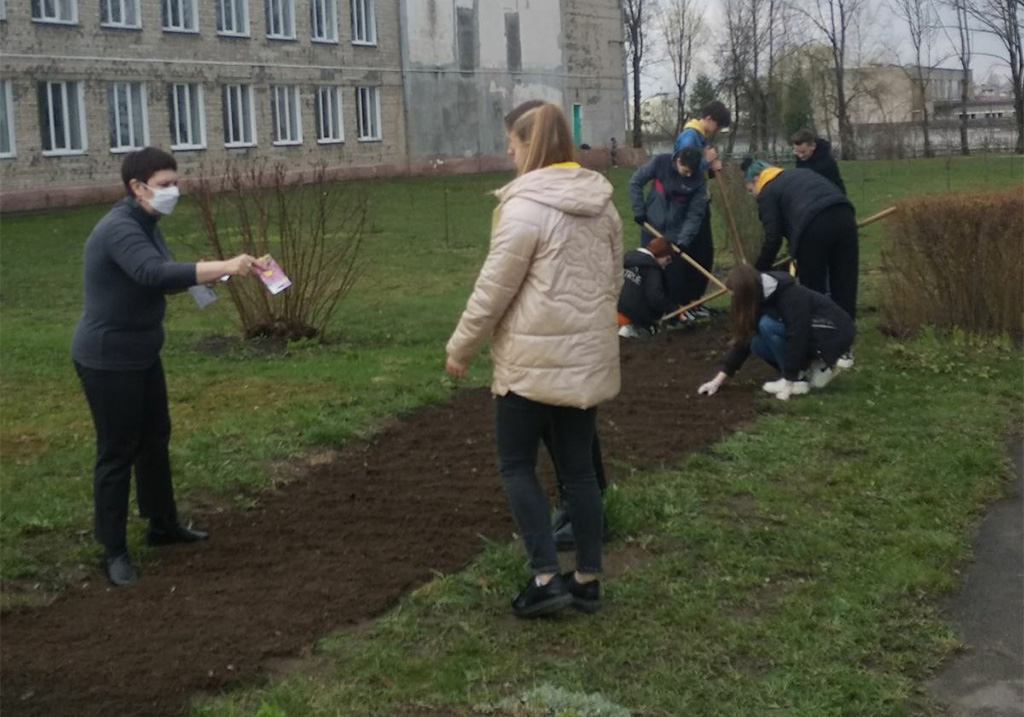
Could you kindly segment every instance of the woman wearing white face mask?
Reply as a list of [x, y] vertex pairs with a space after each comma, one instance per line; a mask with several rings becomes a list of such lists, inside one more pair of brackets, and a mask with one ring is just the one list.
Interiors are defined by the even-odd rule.
[[133, 583], [137, 576], [126, 552], [126, 529], [131, 473], [134, 466], [140, 515], [150, 520], [147, 541], [154, 545], [204, 540], [208, 534], [182, 526], [176, 513], [168, 451], [171, 428], [164, 375], [159, 356], [163, 341], [164, 294], [215, 280], [224, 275], [256, 274], [260, 268], [255, 258], [242, 254], [229, 260], [187, 263], [175, 262], [157, 225], [159, 218], [172, 212], [179, 197], [176, 159], [162, 150], [150, 147], [126, 155], [122, 165], [122, 177], [128, 196], [118, 202], [96, 226], [86, 242], [84, 253], [84, 309], [72, 341], [72, 357], [92, 413], [97, 435], [97, 455], [94, 474], [95, 535], [106, 551], [103, 567], [108, 579], [117, 586]]

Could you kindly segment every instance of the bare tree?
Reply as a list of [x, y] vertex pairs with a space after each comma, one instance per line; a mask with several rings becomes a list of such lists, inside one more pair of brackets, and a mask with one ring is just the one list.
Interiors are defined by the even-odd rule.
[[646, 21], [647, 0], [622, 0], [625, 30], [626, 51], [632, 75], [633, 125], [632, 145], [637, 148], [642, 147], [643, 132], [642, 127], [641, 98], [641, 72], [643, 65], [645, 49]]
[[724, 37], [719, 44], [719, 55], [722, 61], [721, 70], [721, 88], [730, 94], [733, 118], [733, 130], [728, 134], [727, 153], [732, 155], [740, 123], [741, 111], [741, 103], [745, 105], [745, 95], [747, 88], [749, 56], [751, 50], [750, 29], [746, 16], [744, 0], [725, 0]]
[[695, 48], [699, 47], [705, 34], [704, 12], [701, 6], [694, 0], [667, 0], [661, 9], [659, 19], [667, 54], [672, 66], [673, 78], [676, 90], [676, 133], [681, 132], [686, 119], [686, 111], [687, 89], [695, 58]]
[[839, 135], [841, 146], [841, 158], [845, 160], [857, 158], [853, 130], [849, 115], [849, 101], [845, 79], [848, 44], [853, 26], [859, 19], [865, 0], [811, 0], [811, 20], [829, 43], [835, 81], [834, 86]]
[[967, 12], [978, 22], [980, 31], [997, 37], [1006, 53], [1005, 57], [1000, 58], [1008, 61], [1013, 89], [1013, 98], [1017, 138], [1015, 152], [1024, 155], [1024, 47], [1022, 47], [1022, 32], [1021, 21], [1024, 14], [1024, 0], [964, 0]]
[[947, 28], [943, 24], [943, 30], [954, 49], [963, 73], [960, 85], [960, 98], [959, 125], [961, 154], [966, 156], [970, 154], [968, 131], [968, 120], [967, 105], [970, 100], [972, 49], [973, 40], [966, 0], [947, 0], [947, 6], [956, 14], [956, 26], [957, 34], [955, 38], [951, 37]]
[[923, 137], [925, 157], [934, 157], [934, 151], [931, 143], [928, 104], [928, 89], [931, 83], [932, 50], [938, 27], [938, 18], [931, 0], [889, 0], [893, 10], [906, 24], [914, 55], [914, 66], [904, 68], [910, 77], [914, 89], [915, 97], [914, 104], [919, 104], [920, 121]]

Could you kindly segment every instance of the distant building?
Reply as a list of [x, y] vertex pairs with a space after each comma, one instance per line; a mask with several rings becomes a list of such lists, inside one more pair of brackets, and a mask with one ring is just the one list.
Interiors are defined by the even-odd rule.
[[564, 107], [577, 143], [601, 148], [624, 136], [622, 25], [618, 0], [562, 0], [558, 2], [513, 0], [61, 0], [0, 0], [0, 43], [4, 52], [0, 75], [0, 209], [7, 211], [103, 200], [118, 194], [121, 155], [148, 144], [172, 150], [187, 176], [214, 170], [229, 160], [283, 162], [297, 172], [324, 163], [335, 176], [385, 176], [429, 171], [438, 157], [450, 158], [445, 168], [464, 171], [506, 165], [503, 115], [520, 101], [539, 97]]
[[[922, 74], [916, 66], [882, 65], [867, 66], [848, 70], [849, 86], [855, 89], [850, 104], [850, 121], [855, 125], [888, 124], [920, 121], [925, 110], [931, 118], [935, 115], [936, 103], [943, 104], [960, 98], [963, 79], [963, 70], [943, 68], [923, 68]], [[919, 78], [920, 74], [925, 78], [923, 84]]]

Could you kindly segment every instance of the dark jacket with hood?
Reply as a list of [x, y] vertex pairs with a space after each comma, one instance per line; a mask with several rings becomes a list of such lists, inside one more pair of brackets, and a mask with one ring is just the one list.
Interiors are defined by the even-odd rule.
[[665, 282], [663, 269], [652, 254], [642, 249], [635, 249], [626, 253], [624, 257], [623, 283], [618, 302], [618, 312], [630, 319], [633, 323], [646, 328], [656, 325], [660, 318], [671, 310], [672, 304], [665, 290]]
[[[699, 172], [690, 177], [683, 177], [676, 168], [673, 161], [673, 155], [662, 154], [654, 157], [636, 171], [629, 182], [629, 192], [632, 209], [635, 217], [643, 217], [672, 243], [684, 250], [688, 248], [700, 230], [708, 202], [706, 178]], [[641, 228], [641, 245], [645, 247], [652, 237], [648, 230]], [[644, 198], [644, 187], [652, 181], [654, 185]]]
[[[814, 358], [819, 358], [829, 367], [834, 366], [838, 358], [852, 346], [855, 334], [853, 320], [829, 298], [799, 284], [786, 272], [761, 273], [761, 315], [767, 315], [783, 322], [786, 328], [786, 345], [783, 378], [794, 381]], [[722, 371], [731, 376], [740, 368], [751, 352], [748, 343], [734, 344], [722, 361]]]
[[818, 136], [815, 140], [815, 149], [810, 157], [806, 160], [796, 159], [796, 168], [803, 168], [810, 169], [834, 183], [845, 196], [847, 192], [844, 183], [841, 177], [837, 163], [832, 153], [831, 142]]
[[770, 269], [780, 248], [783, 236], [787, 237], [790, 255], [798, 258], [799, 245], [803, 232], [814, 218], [824, 210], [837, 205], [853, 206], [834, 184], [815, 172], [804, 169], [783, 170], [762, 187], [757, 197], [759, 217], [764, 231], [764, 238], [760, 254], [755, 266], [760, 272]]

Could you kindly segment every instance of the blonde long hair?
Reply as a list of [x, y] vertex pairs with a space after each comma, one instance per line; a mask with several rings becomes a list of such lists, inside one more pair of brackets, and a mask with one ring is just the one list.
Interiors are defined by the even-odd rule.
[[[527, 148], [527, 156], [522, 168], [522, 174], [557, 163], [575, 160], [575, 150], [568, 122], [562, 110], [552, 103], [532, 101], [521, 105], [509, 113], [509, 117], [515, 116], [509, 127], [509, 132], [515, 135]], [[535, 105], [523, 113], [520, 109], [527, 104]]]

